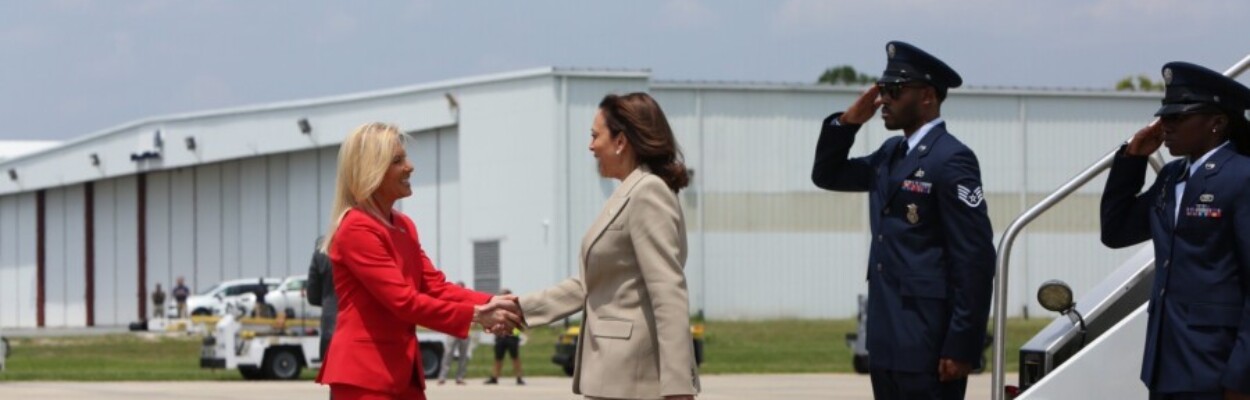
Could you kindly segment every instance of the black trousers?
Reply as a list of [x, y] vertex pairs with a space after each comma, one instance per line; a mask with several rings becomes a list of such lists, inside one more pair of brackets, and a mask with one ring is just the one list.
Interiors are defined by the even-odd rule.
[[871, 369], [871, 376], [874, 399], [879, 400], [960, 400], [964, 399], [967, 385], [967, 378], [954, 381], [940, 382], [937, 371], [929, 372], [908, 372], [880, 369]]

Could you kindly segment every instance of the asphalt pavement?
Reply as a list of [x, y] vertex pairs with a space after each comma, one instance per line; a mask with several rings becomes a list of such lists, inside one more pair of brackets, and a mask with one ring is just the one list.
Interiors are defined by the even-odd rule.
[[[159, 399], [164, 400], [306, 399], [328, 399], [328, 388], [308, 381], [286, 382], [256, 381], [231, 381], [227, 382], [0, 382], [0, 400], [75, 400], [82, 399], [105, 400]], [[871, 399], [871, 387], [867, 375], [841, 374], [772, 374], [766, 375], [705, 375], [701, 377], [703, 391], [697, 399], [710, 400], [809, 399], [838, 400]], [[571, 393], [571, 379], [559, 377], [526, 378], [527, 385], [518, 387], [513, 379], [501, 379], [500, 385], [484, 385], [481, 380], [474, 380], [463, 386], [451, 384], [439, 385], [430, 380], [427, 395], [428, 399], [487, 400], [507, 399], [514, 400], [582, 399]], [[971, 377], [967, 399], [988, 399], [990, 377], [987, 373]], [[1008, 376], [1008, 382], [1016, 382], [1013, 374]]]

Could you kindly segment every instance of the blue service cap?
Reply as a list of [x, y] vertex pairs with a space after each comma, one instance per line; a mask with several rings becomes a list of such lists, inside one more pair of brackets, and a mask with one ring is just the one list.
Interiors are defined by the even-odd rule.
[[905, 83], [915, 81], [928, 83], [940, 89], [959, 87], [963, 83], [960, 75], [941, 60], [910, 44], [899, 41], [890, 41], [886, 46], [888, 60], [886, 68], [878, 82], [879, 83]]
[[1195, 64], [1184, 62], [1169, 62], [1162, 67], [1162, 75], [1166, 88], [1161, 108], [1154, 114], [1158, 116], [1179, 114], [1205, 108], [1215, 108], [1241, 118], [1245, 118], [1245, 112], [1250, 106], [1250, 89], [1227, 76]]

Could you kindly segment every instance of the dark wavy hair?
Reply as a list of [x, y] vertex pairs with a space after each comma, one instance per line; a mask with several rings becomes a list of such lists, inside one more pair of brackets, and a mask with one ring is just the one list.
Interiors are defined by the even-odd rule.
[[682, 154], [671, 128], [663, 111], [656, 101], [646, 93], [637, 92], [624, 95], [609, 94], [598, 104], [613, 139], [623, 133], [633, 149], [639, 163], [648, 166], [654, 174], [662, 178], [672, 191], [677, 192], [689, 185], [690, 178], [684, 163]]

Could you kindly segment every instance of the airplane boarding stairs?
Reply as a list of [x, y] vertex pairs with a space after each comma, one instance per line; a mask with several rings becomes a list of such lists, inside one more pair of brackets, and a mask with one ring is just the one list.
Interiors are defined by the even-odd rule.
[[1059, 317], [1022, 346], [1020, 352], [1019, 387], [1023, 391], [1017, 399], [1056, 399], [1067, 400], [1086, 399], [1147, 398], [1147, 391], [1139, 379], [1146, 328], [1146, 308], [1154, 275], [1153, 247], [1147, 244], [1076, 302], [1076, 309], [1084, 318], [1086, 328], [1084, 338], [1074, 313]]

